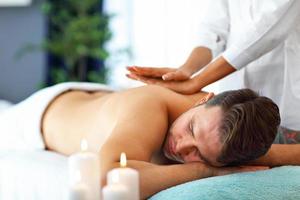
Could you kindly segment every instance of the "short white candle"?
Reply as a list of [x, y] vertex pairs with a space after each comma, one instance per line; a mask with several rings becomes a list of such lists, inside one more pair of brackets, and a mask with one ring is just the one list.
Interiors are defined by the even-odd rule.
[[[120, 184], [126, 186], [129, 190], [130, 199], [133, 200], [138, 200], [140, 199], [139, 188], [139, 174], [137, 170], [130, 168], [126, 167], [126, 154], [124, 153], [121, 154], [120, 162], [121, 166], [120, 168], [116, 168], [110, 171], [107, 176], [107, 183], [108, 185], [117, 184], [115, 183]], [[117, 177], [118, 177], [118, 179], [114, 178]]]
[[72, 186], [71, 189], [69, 200], [88, 200], [89, 198], [89, 194], [87, 185], [81, 182], [82, 183], [78, 183]]
[[115, 183], [115, 184], [106, 185], [103, 189], [102, 191], [103, 195], [103, 200], [131, 200], [130, 195], [129, 189], [125, 186], [124, 185]]
[[76, 179], [74, 175], [76, 171], [80, 171], [81, 177], [83, 183], [86, 184], [89, 189], [88, 191], [92, 194], [90, 196], [92, 200], [99, 200], [100, 198], [101, 185], [100, 184], [100, 162], [97, 154], [96, 153], [88, 152], [87, 150], [88, 146], [86, 140], [82, 140], [81, 143], [81, 152], [74, 154], [69, 157], [69, 180], [70, 186], [74, 185], [76, 183]]
[[78, 182], [71, 186], [70, 187], [69, 200], [88, 200], [89, 198], [89, 190], [88, 186], [81, 181], [81, 176], [79, 171], [78, 171], [75, 176], [78, 177]]

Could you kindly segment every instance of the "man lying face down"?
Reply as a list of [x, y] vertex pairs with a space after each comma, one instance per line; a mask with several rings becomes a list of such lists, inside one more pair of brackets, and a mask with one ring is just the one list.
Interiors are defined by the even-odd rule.
[[164, 145], [164, 154], [170, 159], [181, 162], [187, 162], [200, 161], [214, 166], [235, 165], [245, 163], [255, 159], [263, 155], [267, 152], [275, 138], [280, 121], [279, 111], [277, 106], [269, 99], [265, 97], [261, 97], [250, 89], [245, 89], [241, 90], [224, 92], [215, 96], [210, 93], [206, 98], [195, 107], [182, 114], [171, 126]]
[[[166, 188], [189, 181], [195, 180], [206, 177], [238, 172], [266, 169], [266, 167], [249, 166], [245, 167], [232, 166], [222, 167], [221, 166], [243, 164], [264, 155], [270, 147], [275, 137], [280, 121], [278, 108], [270, 99], [260, 96], [248, 89], [224, 92], [215, 96], [211, 93], [201, 92], [191, 95], [183, 95], [158, 86], [146, 86], [118, 92], [110, 93], [98, 91], [91, 92], [70, 88], [53, 100], [44, 113], [42, 121], [42, 135], [47, 149], [69, 155], [79, 150], [80, 142], [83, 138], [87, 139], [90, 149], [98, 152], [101, 160], [102, 183], [105, 184], [106, 173], [111, 169], [119, 166], [119, 160], [121, 152], [126, 152], [128, 160], [128, 165], [140, 171], [140, 183], [141, 199], [146, 198]], [[269, 165], [269, 158], [255, 163], [259, 165]], [[170, 160], [179, 161], [174, 163]]]

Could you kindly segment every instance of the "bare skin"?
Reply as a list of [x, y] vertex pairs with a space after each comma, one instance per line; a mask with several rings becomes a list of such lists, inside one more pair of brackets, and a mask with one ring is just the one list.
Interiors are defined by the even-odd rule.
[[[217, 168], [205, 164], [199, 155], [194, 153], [201, 149], [202, 153], [209, 157], [210, 162], [214, 163], [214, 158], [218, 152], [219, 148], [216, 140], [208, 138], [206, 132], [214, 133], [215, 124], [197, 117], [198, 122], [204, 124], [203, 128], [195, 126], [196, 136], [201, 140], [190, 137], [190, 133], [180, 131], [190, 116], [195, 114], [197, 110], [191, 110], [181, 117], [185, 120], [177, 119], [181, 122], [175, 123], [175, 128], [168, 136], [177, 143], [176, 148], [170, 153], [168, 144], [164, 144], [170, 125], [183, 113], [193, 107], [197, 101], [204, 102], [211, 96], [204, 92], [188, 95], [179, 94], [164, 88], [156, 86], [147, 86], [110, 94], [101, 92], [88, 93], [81, 91], [69, 91], [56, 98], [48, 108], [44, 115], [42, 126], [42, 130], [47, 149], [67, 155], [79, 151], [80, 142], [83, 138], [87, 139], [91, 150], [100, 153], [102, 181], [105, 184], [105, 174], [112, 168], [119, 166], [119, 157], [121, 152], [126, 152], [129, 166], [138, 169], [140, 173], [140, 182], [141, 198], [144, 199], [164, 189], [189, 181], [212, 176], [238, 172], [266, 169], [265, 167], [229, 167]], [[160, 152], [163, 147], [166, 155], [179, 157], [184, 160], [184, 164], [173, 163]], [[221, 114], [217, 109], [200, 111], [204, 108], [199, 107], [199, 112], [217, 116]], [[202, 146], [206, 144], [203, 140], [209, 140], [212, 147]]]
[[[149, 67], [131, 66], [127, 67], [128, 72], [127, 77], [131, 79], [143, 82], [147, 84], [162, 86], [183, 94], [192, 94], [199, 91], [204, 87], [236, 71], [236, 69], [221, 56], [214, 60], [212, 60], [212, 54], [210, 49], [201, 46], [194, 48], [185, 63], [178, 68], [165, 68]], [[258, 164], [271, 166], [292, 165], [300, 165], [300, 144], [273, 144], [266, 155], [255, 161], [250, 162], [249, 164]], [[198, 74], [192, 77], [192, 75], [201, 69], [204, 69]]]

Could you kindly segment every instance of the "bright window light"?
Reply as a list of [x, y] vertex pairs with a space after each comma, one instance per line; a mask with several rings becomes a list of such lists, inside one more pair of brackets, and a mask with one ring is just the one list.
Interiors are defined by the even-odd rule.
[[27, 6], [31, 4], [32, 0], [0, 0], [0, 6], [4, 7], [5, 6]]

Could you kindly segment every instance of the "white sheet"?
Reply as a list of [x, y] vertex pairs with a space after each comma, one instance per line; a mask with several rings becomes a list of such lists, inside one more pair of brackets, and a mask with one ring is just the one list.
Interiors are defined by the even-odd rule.
[[68, 191], [68, 182], [67, 157], [61, 155], [56, 153], [43, 150], [44, 146], [40, 132], [40, 118], [49, 102], [57, 95], [67, 90], [72, 89], [92, 91], [104, 90], [107, 91], [112, 91], [112, 89], [105, 85], [89, 83], [74, 83], [70, 82], [61, 84], [42, 90], [19, 104], [12, 106], [8, 103], [3, 101], [0, 102], [0, 176], [0, 200], [63, 200], [67, 199]]
[[21, 102], [7, 109], [0, 113], [0, 150], [41, 150], [45, 149], [44, 141], [42, 137], [41, 130], [41, 120], [45, 110], [51, 101], [60, 94], [69, 90], [94, 91], [114, 91], [109, 86], [101, 84], [96, 83], [74, 82], [65, 82], [40, 90]]
[[67, 199], [68, 191], [67, 157], [50, 151], [29, 151], [25, 152], [17, 151], [2, 151], [0, 154], [0, 200], [63, 200]]

